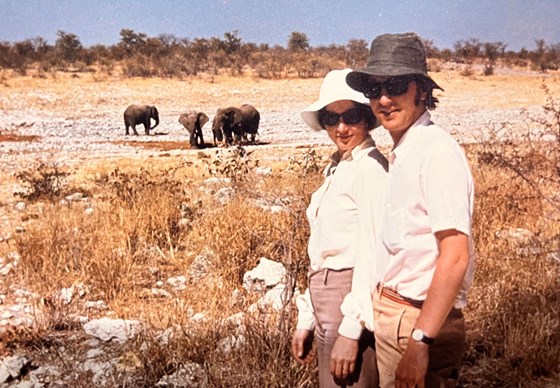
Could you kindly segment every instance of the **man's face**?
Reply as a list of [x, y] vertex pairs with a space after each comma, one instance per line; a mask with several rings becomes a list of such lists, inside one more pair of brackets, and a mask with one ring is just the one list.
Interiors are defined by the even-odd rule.
[[[374, 82], [379, 82], [381, 87], [379, 92], [370, 97], [370, 105], [373, 112], [382, 126], [388, 130], [396, 145], [401, 137], [410, 127], [425, 111], [425, 106], [423, 102], [426, 97], [426, 93], [422, 93], [418, 105], [416, 102], [417, 88], [418, 86], [415, 80], [409, 80], [405, 77], [395, 77], [391, 78], [387, 77], [376, 77]], [[395, 90], [399, 93], [406, 89], [404, 93], [397, 95], [389, 94]], [[398, 82], [402, 83], [399, 90]]]

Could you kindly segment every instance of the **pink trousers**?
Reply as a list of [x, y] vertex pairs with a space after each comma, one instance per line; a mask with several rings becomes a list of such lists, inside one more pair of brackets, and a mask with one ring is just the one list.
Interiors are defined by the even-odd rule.
[[375, 354], [375, 341], [372, 333], [364, 329], [359, 342], [359, 352], [355, 372], [345, 381], [336, 381], [331, 374], [329, 368], [331, 351], [338, 336], [338, 329], [343, 318], [340, 307], [345, 295], [351, 291], [353, 269], [337, 270], [323, 269], [311, 273], [309, 279], [309, 288], [316, 319], [315, 334], [319, 373], [319, 387], [326, 388], [351, 387], [355, 388], [378, 387], [379, 383]]

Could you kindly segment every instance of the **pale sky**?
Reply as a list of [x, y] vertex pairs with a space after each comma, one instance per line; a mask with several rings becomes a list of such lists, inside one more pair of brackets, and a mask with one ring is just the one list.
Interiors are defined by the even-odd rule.
[[505, 42], [508, 50], [534, 49], [536, 39], [544, 39], [547, 44], [560, 44], [560, 0], [338, 0], [127, 0], [0, 0], [0, 41], [14, 42], [41, 36], [53, 45], [59, 30], [77, 35], [84, 47], [98, 44], [111, 45], [119, 42], [121, 29], [126, 28], [154, 37], [163, 34], [171, 34], [181, 38], [223, 38], [224, 33], [238, 30], [242, 42], [278, 44], [286, 47], [291, 31], [305, 32], [311, 45], [345, 44], [351, 39], [363, 39], [368, 42], [381, 33], [416, 32], [423, 38], [431, 40], [438, 49], [451, 48], [456, 41], [476, 38], [483, 42]]

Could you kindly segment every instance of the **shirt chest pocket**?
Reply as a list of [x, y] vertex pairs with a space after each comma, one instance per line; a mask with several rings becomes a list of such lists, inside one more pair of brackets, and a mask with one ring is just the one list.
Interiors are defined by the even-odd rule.
[[403, 227], [404, 223], [405, 212], [404, 208], [400, 208], [394, 209], [386, 207], [382, 224], [382, 230], [381, 232], [383, 243], [390, 254], [395, 254], [404, 248], [404, 236], [405, 232]]

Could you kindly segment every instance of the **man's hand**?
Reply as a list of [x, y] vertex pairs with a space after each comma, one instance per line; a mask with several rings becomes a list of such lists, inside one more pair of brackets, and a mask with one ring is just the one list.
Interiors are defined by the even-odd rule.
[[429, 355], [429, 346], [425, 344], [417, 342], [409, 338], [407, 349], [398, 365], [396, 372], [395, 388], [404, 388], [413, 387], [424, 388], [424, 382], [428, 367]]
[[294, 333], [292, 339], [292, 355], [298, 362], [302, 364], [306, 364], [310, 362], [314, 357], [308, 357], [310, 353], [313, 341], [314, 336], [312, 331], [305, 329], [297, 329]]
[[354, 372], [358, 351], [358, 340], [355, 340], [339, 335], [332, 349], [330, 361], [330, 372], [334, 377], [336, 379], [344, 380]]

